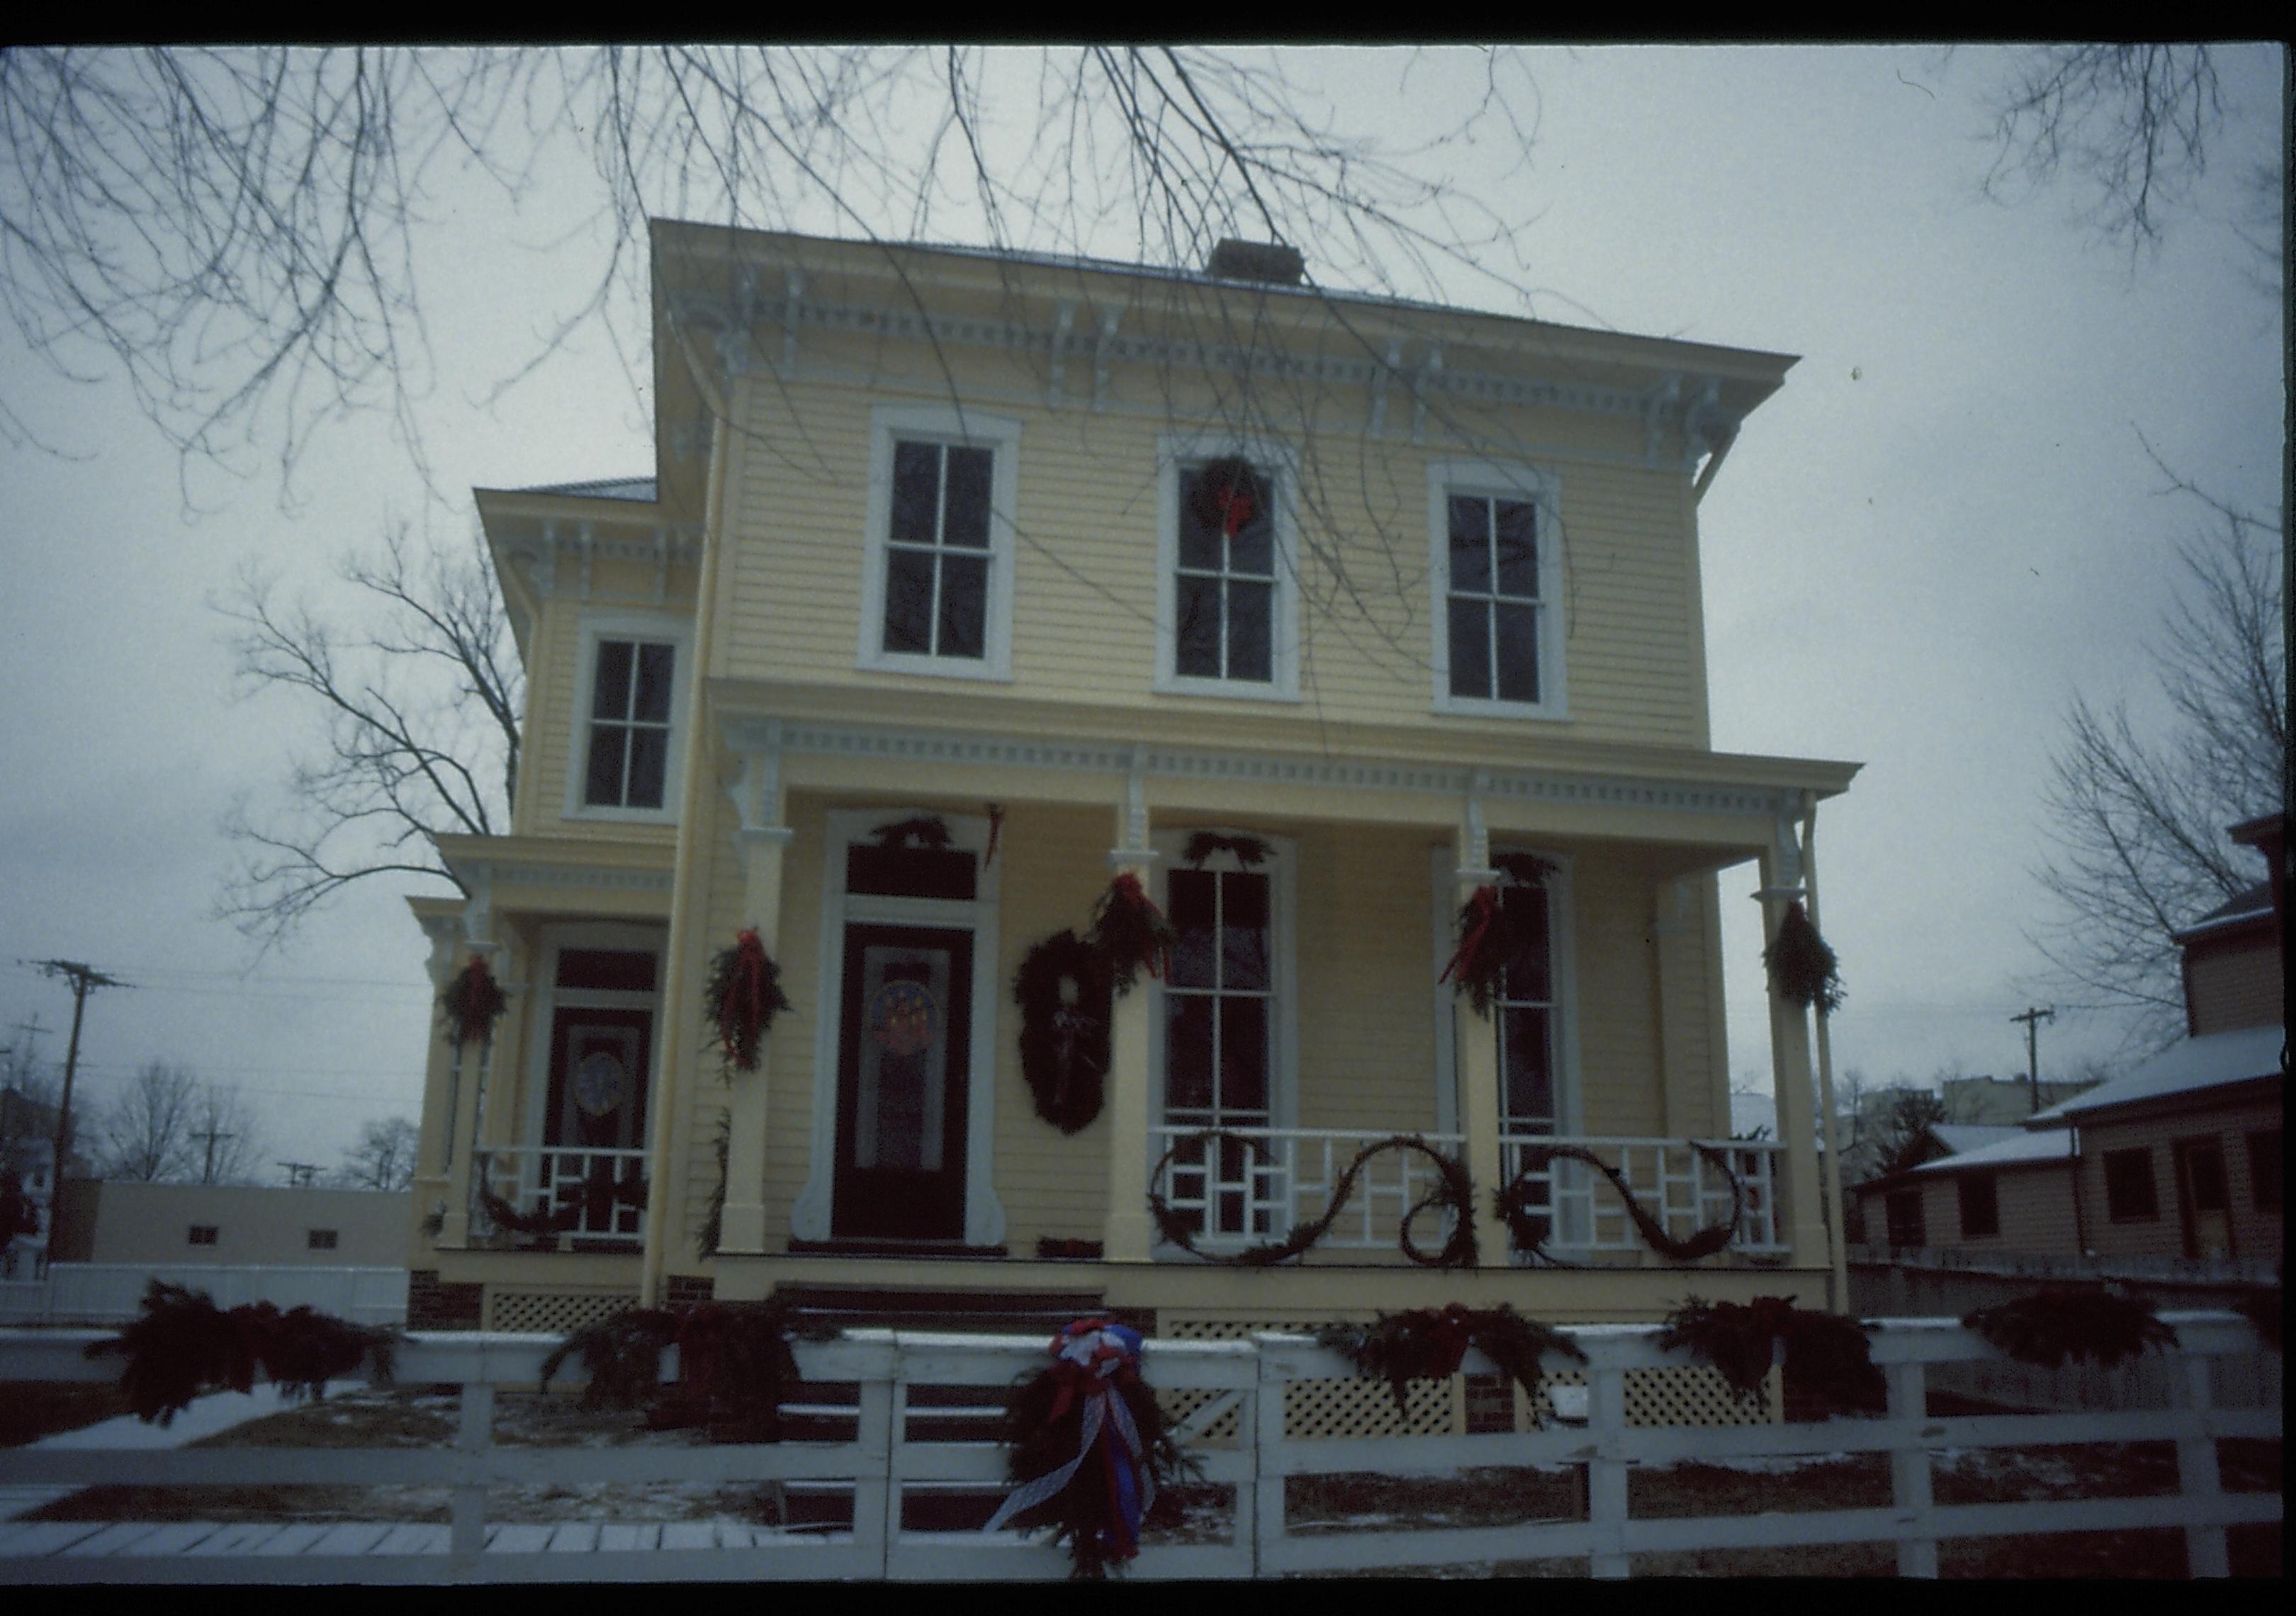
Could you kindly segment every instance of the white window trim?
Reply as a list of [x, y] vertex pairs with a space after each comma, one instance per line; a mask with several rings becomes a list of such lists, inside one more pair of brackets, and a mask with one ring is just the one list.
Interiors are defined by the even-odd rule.
[[[881, 405], [872, 408], [864, 570], [856, 667], [865, 670], [1003, 682], [1012, 680], [1012, 628], [1017, 541], [1015, 521], [1021, 423], [1019, 418], [944, 405]], [[895, 441], [903, 439], [990, 449], [993, 453], [988, 587], [983, 625], [983, 655], [979, 660], [883, 650], [883, 619], [890, 535], [890, 490]]]
[[[1565, 674], [1561, 480], [1554, 472], [1530, 466], [1478, 460], [1431, 461], [1428, 467], [1432, 710], [1439, 714], [1563, 721], [1569, 718]], [[1454, 695], [1450, 691], [1448, 497], [1454, 494], [1526, 501], [1537, 507], [1539, 554], [1539, 702], [1532, 703]]]
[[[522, 1111], [523, 1132], [515, 1143], [539, 1147], [546, 1136], [549, 1080], [556, 1012], [562, 1009], [645, 1010], [653, 1016], [647, 1055], [647, 1114], [644, 1118], [646, 1149], [652, 1153], [655, 1125], [661, 1112], [656, 1098], [664, 1091], [660, 1059], [664, 1030], [660, 991], [668, 958], [668, 934], [664, 926], [633, 923], [581, 923], [545, 926], [534, 960], [525, 1062], [528, 1077]], [[656, 958], [656, 989], [647, 992], [559, 988], [556, 983], [561, 955], [569, 949], [645, 952]]]
[[[691, 616], [622, 612], [584, 613], [580, 618], [563, 810], [565, 819], [670, 824], [676, 823], [690, 722], [693, 631]], [[598, 648], [604, 640], [627, 640], [672, 644], [675, 649], [668, 741], [665, 763], [664, 805], [659, 809], [587, 804], [585, 800]]]
[[[1582, 1135], [1585, 1129], [1579, 1054], [1573, 892], [1573, 859], [1570, 854], [1501, 842], [1494, 838], [1492, 855], [1531, 853], [1554, 866], [1547, 879], [1555, 1068], [1557, 1134], [1566, 1136]], [[1455, 984], [1437, 980], [1434, 986], [1438, 1131], [1449, 1134], [1464, 1133], [1459, 1101]], [[1466, 895], [1456, 886], [1454, 849], [1440, 845], [1433, 850], [1433, 947], [1431, 980], [1439, 979], [1457, 947], [1457, 913]], [[1471, 1017], [1479, 1036], [1497, 1038], [1496, 1022]]]
[[[820, 933], [819, 1007], [816, 1011], [808, 1175], [791, 1208], [791, 1228], [793, 1238], [821, 1243], [832, 1237], [838, 1096], [844, 999], [845, 929], [849, 922], [969, 930], [972, 936], [964, 1244], [995, 1247], [1006, 1237], [1006, 1214], [996, 1192], [995, 1095], [998, 1084], [999, 1011], [1003, 983], [999, 921], [999, 888], [1004, 860], [980, 860], [974, 899], [969, 901], [847, 894], [847, 849], [882, 825], [921, 812], [914, 805], [894, 805], [873, 810], [834, 811], [826, 815]], [[941, 815], [953, 848], [986, 855], [990, 824], [987, 817]]]
[[[1152, 688], [1158, 694], [1206, 695], [1234, 700], [1300, 701], [1297, 565], [1294, 513], [1297, 472], [1293, 450], [1282, 444], [1218, 432], [1162, 435], [1159, 438], [1155, 666]], [[1175, 672], [1179, 517], [1179, 474], [1182, 463], [1213, 459], [1237, 455], [1271, 474], [1273, 509], [1274, 588], [1271, 607], [1271, 681], [1265, 683], [1183, 676]]]
[[[1201, 866], [1185, 864], [1181, 856], [1188, 839], [1202, 828], [1230, 835], [1250, 835], [1267, 845], [1269, 859], [1254, 872], [1270, 875], [1272, 950], [1270, 980], [1276, 1001], [1270, 1021], [1269, 1127], [1281, 1129], [1298, 1126], [1297, 1058], [1299, 989], [1297, 974], [1296, 904], [1297, 845], [1292, 840], [1235, 825], [1152, 831], [1150, 842], [1163, 856], [1156, 863], [1153, 896], [1160, 911], [1169, 911], [1168, 875], [1175, 867], [1219, 872], [1244, 872], [1245, 866], [1226, 849], [1210, 855]], [[1150, 1012], [1151, 1114], [1153, 1126], [1162, 1126], [1167, 1114], [1165, 1030], [1168, 1015], [1164, 980], [1152, 977]]]

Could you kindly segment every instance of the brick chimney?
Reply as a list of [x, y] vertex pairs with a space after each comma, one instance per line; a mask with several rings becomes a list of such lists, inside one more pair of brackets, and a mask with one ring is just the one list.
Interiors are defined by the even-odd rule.
[[1255, 242], [1229, 238], [1219, 241], [1211, 252], [1205, 273], [1213, 277], [1283, 286], [1298, 286], [1304, 281], [1304, 258], [1300, 250], [1284, 244]]

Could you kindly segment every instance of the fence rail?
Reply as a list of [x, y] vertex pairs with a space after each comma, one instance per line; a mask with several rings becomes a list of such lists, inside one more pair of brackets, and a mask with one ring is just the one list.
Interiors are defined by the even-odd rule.
[[[1671, 1551], [1867, 1541], [1894, 1542], [1901, 1575], [1936, 1576], [1940, 1538], [2159, 1527], [2182, 1528], [2194, 1576], [2227, 1575], [2226, 1528], [2282, 1520], [2279, 1495], [2222, 1491], [2216, 1441], [2280, 1435], [2279, 1411], [2211, 1407], [2210, 1358], [2259, 1350], [2251, 1329], [2234, 1314], [2172, 1314], [2180, 1406], [2173, 1410], [1929, 1418], [1925, 1380], [1931, 1366], [1998, 1356], [1973, 1333], [1949, 1320], [1883, 1320], [1872, 1342], [1890, 1390], [1884, 1417], [1738, 1427], [1628, 1426], [1624, 1389], [1629, 1371], [1682, 1366], [1648, 1325], [1570, 1328], [1588, 1360], [1587, 1423], [1507, 1434], [1335, 1440], [1287, 1438], [1282, 1391], [1292, 1382], [1346, 1376], [1345, 1360], [1305, 1337], [1266, 1333], [1242, 1342], [1150, 1341], [1144, 1368], [1158, 1388], [1234, 1397], [1240, 1415], [1232, 1440], [1195, 1445], [1205, 1482], [1228, 1491], [1226, 1534], [1215, 1542], [1148, 1542], [1133, 1568], [1136, 1577], [1243, 1577], [1563, 1558], [1585, 1559], [1600, 1577], [1628, 1576], [1636, 1555]], [[855, 1384], [849, 1438], [771, 1445], [607, 1449], [503, 1448], [493, 1441], [496, 1389], [534, 1384], [550, 1337], [422, 1333], [399, 1354], [402, 1381], [461, 1387], [458, 1434], [451, 1448], [430, 1450], [209, 1449], [135, 1453], [32, 1448], [0, 1450], [0, 1484], [422, 1484], [452, 1489], [451, 1522], [242, 1525], [53, 1522], [0, 1524], [0, 1582], [469, 1582], [684, 1579], [1015, 1579], [1064, 1577], [1067, 1558], [1038, 1537], [917, 1530], [903, 1525], [903, 1497], [956, 1485], [993, 1491], [1004, 1482], [1004, 1453], [995, 1442], [930, 1437], [951, 1423], [928, 1388], [1004, 1388], [1044, 1364], [1040, 1339], [852, 1330], [838, 1341], [797, 1347], [808, 1382]], [[1286, 1479], [1334, 1472], [1426, 1475], [1475, 1466], [1582, 1465], [1587, 1518], [1504, 1527], [1298, 1533], [1286, 1519]], [[540, 1526], [488, 1525], [488, 1488], [647, 1481], [825, 1483], [851, 1490], [850, 1529], [815, 1532], [707, 1522], [644, 1525], [588, 1519]], [[1636, 1464], [1863, 1453], [1891, 1456], [1890, 1506], [1760, 1515], [1637, 1519], [1628, 1513], [1628, 1472]], [[1931, 1456], [1946, 1448], [2146, 1441], [2174, 1442], [2180, 1489], [2169, 1497], [1937, 1505], [1931, 1496]], [[0, 1332], [0, 1381], [91, 1380], [117, 1373], [117, 1360], [85, 1358], [93, 1332]], [[1470, 1354], [1471, 1374], [1496, 1367]]]

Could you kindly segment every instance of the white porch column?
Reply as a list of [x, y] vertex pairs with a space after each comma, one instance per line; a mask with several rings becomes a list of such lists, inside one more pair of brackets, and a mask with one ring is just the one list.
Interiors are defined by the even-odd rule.
[[[1150, 1060], [1152, 990], [1144, 979], [1136, 979], [1131, 992], [1116, 997], [1111, 1006], [1111, 1042], [1105, 1111], [1110, 1121], [1107, 1208], [1103, 1237], [1103, 1260], [1144, 1263], [1152, 1260], [1155, 1230], [1145, 1200], [1152, 1161], [1149, 1128], [1155, 1087]], [[1160, 856], [1148, 846], [1149, 829], [1141, 762], [1136, 755], [1123, 805], [1118, 809], [1116, 846], [1107, 857], [1111, 878], [1129, 873], [1152, 892], [1153, 870]]]
[[[1773, 1055], [1773, 1080], [1777, 1132], [1786, 1161], [1784, 1193], [1790, 1221], [1785, 1226], [1795, 1266], [1828, 1267], [1825, 1227], [1821, 1212], [1824, 1194], [1815, 1147], [1814, 1129], [1817, 1116], [1807, 1010], [1780, 994], [1766, 968]], [[1766, 949], [1774, 945], [1788, 904], [1800, 898], [1800, 863], [1792, 818], [1780, 816], [1778, 835], [1760, 857], [1761, 888], [1754, 896], [1762, 903]]]
[[[732, 791], [742, 821], [735, 838], [744, 874], [744, 915], [771, 958], [780, 960], [779, 924], [785, 854], [794, 832], [784, 823], [784, 799], [780, 779], [778, 721], [768, 721], [762, 744], [742, 750], [743, 774]], [[726, 1187], [718, 1250], [726, 1253], [761, 1254], [766, 1251], [765, 1164], [773, 1042], [770, 1033], [760, 1041], [757, 1071], [731, 1073], [731, 1130], [728, 1143]]]
[[[468, 1247], [475, 1156], [487, 1142], [480, 1136], [485, 1119], [483, 1102], [494, 1052], [516, 1013], [514, 1007], [493, 1023], [492, 1037], [465, 1045], [457, 1053], [449, 1045], [446, 1053], [450, 1062], [449, 1090], [454, 1101], [445, 1169], [445, 1209], [438, 1243], [444, 1249]], [[466, 967], [472, 955], [484, 959], [498, 981], [504, 949], [499, 939], [475, 936], [450, 956], [447, 980]], [[474, 903], [469, 927], [491, 926], [484, 909]], [[435, 1034], [444, 1043], [444, 1031]]]
[[[1468, 995], [1455, 992], [1452, 1007], [1458, 1092], [1457, 1114], [1465, 1148], [1465, 1167], [1472, 1182], [1479, 1267], [1505, 1267], [1511, 1265], [1511, 1235], [1496, 1210], [1496, 1194], [1505, 1184], [1499, 1140], [1502, 1112], [1496, 1028], [1490, 1018], [1476, 1012]], [[1491, 865], [1488, 837], [1479, 801], [1471, 796], [1456, 832], [1454, 897], [1463, 906], [1480, 887], [1497, 885], [1501, 874]]]

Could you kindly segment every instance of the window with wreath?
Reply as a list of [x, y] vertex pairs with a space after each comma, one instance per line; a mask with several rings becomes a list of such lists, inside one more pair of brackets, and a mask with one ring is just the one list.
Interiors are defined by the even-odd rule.
[[582, 805], [592, 808], [660, 810], [665, 806], [672, 721], [672, 693], [677, 648], [673, 643], [629, 638], [602, 637], [595, 642]]

